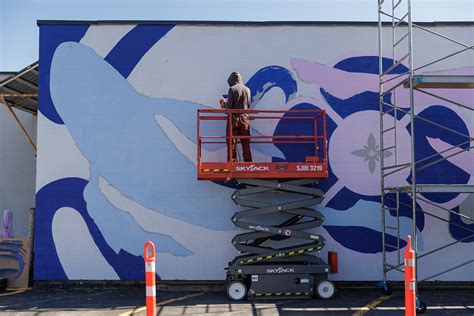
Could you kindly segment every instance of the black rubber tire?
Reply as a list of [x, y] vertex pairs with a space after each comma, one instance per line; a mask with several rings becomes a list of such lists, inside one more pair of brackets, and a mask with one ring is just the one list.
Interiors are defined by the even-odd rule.
[[[315, 286], [314, 291], [318, 298], [319, 297], [321, 299], [328, 300], [334, 298], [336, 294], [337, 290], [333, 282], [330, 281], [326, 279], [322, 279], [324, 280], [319, 280]], [[332, 294], [331, 292], [328, 297], [327, 295], [321, 293], [319, 290], [320, 285], [322, 285], [324, 281], [326, 284], [332, 287]]]
[[[230, 301], [241, 301], [246, 299], [248, 290], [246, 283], [240, 280], [232, 280], [234, 281], [227, 282], [226, 289], [226, 294]], [[238, 293], [238, 296], [234, 295]], [[243, 293], [241, 292], [238, 291], [243, 291]]]

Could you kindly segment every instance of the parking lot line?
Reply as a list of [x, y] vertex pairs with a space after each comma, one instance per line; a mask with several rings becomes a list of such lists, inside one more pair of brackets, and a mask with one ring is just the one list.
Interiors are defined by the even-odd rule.
[[393, 294], [386, 296], [382, 296], [374, 300], [368, 304], [361, 308], [362, 309], [353, 314], [353, 316], [360, 316], [365, 314], [373, 308], [381, 303], [386, 300], [392, 297], [394, 295]]
[[1, 293], [0, 296], [0, 297], [4, 296], [8, 296], [21, 293], [25, 292], [29, 290], [31, 290], [31, 288], [21, 288], [14, 290], [10, 292], [5, 293]]
[[[176, 298], [165, 300], [166, 301], [157, 302], [156, 306], [161, 306], [186, 299], [199, 296], [205, 294], [205, 292], [198, 292], [200, 293], [195, 293]], [[136, 308], [132, 310], [119, 314], [119, 316], [129, 316], [146, 310], [146, 305], [142, 307]]]

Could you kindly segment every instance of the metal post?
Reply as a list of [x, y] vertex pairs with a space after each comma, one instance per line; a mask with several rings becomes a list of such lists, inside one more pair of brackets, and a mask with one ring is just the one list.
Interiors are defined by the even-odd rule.
[[[415, 111], [413, 83], [413, 63], [413, 38], [412, 27], [411, 4], [411, 0], [408, 0], [408, 30], [409, 68], [409, 88], [410, 110], [410, 122], [411, 144], [411, 164], [412, 182], [411, 186], [412, 206], [413, 240], [413, 249], [416, 253], [418, 252], [417, 245], [417, 237], [416, 214], [416, 170], [415, 141]], [[417, 260], [415, 256], [414, 263], [415, 274], [415, 278], [414, 287], [416, 292], [417, 282]]]
[[382, 260], [383, 282], [386, 282], [386, 260], [385, 237], [385, 212], [384, 189], [384, 177], [383, 173], [384, 165], [383, 153], [382, 148], [384, 148], [383, 141], [383, 129], [384, 131], [383, 122], [383, 66], [382, 43], [382, 26], [381, 13], [383, 1], [379, 0], [378, 3], [378, 41], [379, 63], [379, 96], [380, 118], [380, 160], [380, 174], [381, 178], [380, 182], [381, 190], [381, 214], [382, 236]]
[[[393, 95], [394, 113], [393, 117], [394, 145], [394, 165], [398, 165], [397, 128], [397, 106], [396, 89], [394, 89], [392, 93]], [[395, 30], [396, 26], [395, 15], [395, 11], [396, 7], [395, 0], [392, 0], [392, 61], [394, 65], [396, 62], [396, 43], [395, 45], [396, 37], [396, 32]], [[400, 196], [398, 191], [396, 194], [396, 203], [397, 225], [397, 263], [400, 264], [400, 252], [401, 254], [400, 245], [400, 229], [399, 206], [399, 202]], [[400, 4], [402, 0], [399, 0], [398, 4]]]
[[200, 168], [201, 156], [201, 149], [202, 143], [201, 145], [200, 130], [200, 110], [198, 110], [197, 113], [197, 160], [198, 168]]
[[317, 125], [317, 118], [315, 115], [313, 118], [314, 136], [313, 140], [314, 142], [314, 151], [315, 149], [314, 156], [317, 157], [318, 155], [318, 142]]
[[37, 148], [30, 136], [21, 122], [16, 114], [13, 110], [9, 103], [5, 100], [4, 95], [0, 95], [0, 101], [4, 104], [11, 114], [24, 135], [30, 143], [36, 155], [37, 149]]
[[231, 113], [227, 111], [227, 132], [228, 138], [227, 136], [228, 148], [228, 162], [232, 162], [233, 160], [233, 147], [232, 128], [232, 115]]
[[323, 133], [324, 157], [325, 165], [327, 169], [328, 163], [327, 152], [328, 148], [327, 137], [326, 127], [327, 127], [326, 117], [326, 113], [324, 113], [323, 118]]

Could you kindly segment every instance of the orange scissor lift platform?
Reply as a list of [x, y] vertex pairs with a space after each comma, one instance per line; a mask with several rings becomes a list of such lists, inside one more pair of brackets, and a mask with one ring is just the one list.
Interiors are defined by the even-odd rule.
[[[337, 272], [337, 254], [331, 252], [328, 258], [329, 264], [313, 254], [322, 250], [326, 243], [323, 236], [308, 230], [320, 227], [324, 220], [324, 216], [311, 206], [320, 204], [325, 195], [317, 186], [319, 180], [328, 177], [326, 125], [326, 116], [324, 110], [228, 110], [207, 109], [198, 111], [197, 120], [198, 135], [197, 140], [198, 180], [231, 180], [238, 185], [231, 198], [235, 204], [246, 209], [237, 211], [231, 218], [235, 226], [246, 231], [232, 238], [232, 244], [240, 254], [228, 263], [226, 277], [226, 289], [229, 299], [236, 301], [248, 298], [267, 298], [277, 296], [281, 298], [310, 297], [317, 296], [324, 299], [332, 298], [335, 293], [335, 286], [328, 278], [328, 274]], [[255, 158], [253, 162], [242, 162], [230, 160], [233, 141], [240, 147], [240, 139], [250, 139], [250, 146]], [[246, 112], [252, 127], [251, 136], [232, 135], [231, 125], [232, 117]], [[264, 146], [276, 146], [288, 153], [303, 153], [299, 155], [291, 155], [292, 161], [269, 161], [277, 150], [266, 151], [267, 155], [257, 155], [257, 151], [262, 150]], [[259, 130], [278, 130], [278, 135], [260, 135]]]
[[[231, 110], [203, 109], [198, 111], [197, 134], [198, 151], [197, 149], [198, 175], [198, 180], [223, 180], [248, 178], [261, 179], [275, 179], [314, 178], [321, 179], [328, 177], [326, 125], [326, 114], [324, 110]], [[305, 157], [304, 161], [280, 162], [264, 162], [260, 161], [244, 162], [228, 160], [224, 157], [219, 161], [207, 161], [202, 155], [204, 146], [214, 144], [228, 145], [233, 141], [237, 142], [237, 147], [239, 148], [239, 139], [250, 139], [250, 144], [266, 144], [303, 145], [312, 146], [314, 154]], [[231, 122], [232, 115], [237, 115], [244, 112], [249, 115], [250, 125], [258, 124], [263, 121], [272, 121], [291, 120], [296, 124], [304, 124], [308, 127], [303, 134], [269, 135], [262, 135], [240, 136], [232, 135]], [[211, 124], [221, 122], [223, 135], [204, 135], [202, 131], [205, 124]], [[227, 157], [231, 156], [231, 146], [227, 146], [228, 153]], [[318, 136], [318, 126], [322, 127], [322, 131]]]

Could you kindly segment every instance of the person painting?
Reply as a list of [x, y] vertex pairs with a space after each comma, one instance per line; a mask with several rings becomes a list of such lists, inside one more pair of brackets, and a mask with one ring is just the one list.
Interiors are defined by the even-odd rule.
[[[250, 108], [251, 93], [249, 88], [244, 85], [241, 76], [238, 72], [232, 72], [227, 80], [229, 87], [227, 98], [222, 98], [220, 101], [221, 108], [236, 110], [246, 110]], [[250, 136], [250, 130], [249, 117], [247, 113], [232, 113], [232, 136]], [[250, 139], [246, 138], [244, 139], [240, 138], [243, 154], [243, 158], [244, 162], [251, 162], [252, 160], [250, 145]], [[233, 139], [231, 144], [232, 152], [232, 161], [236, 161], [236, 139]], [[229, 128], [227, 128], [227, 136], [229, 132]]]

